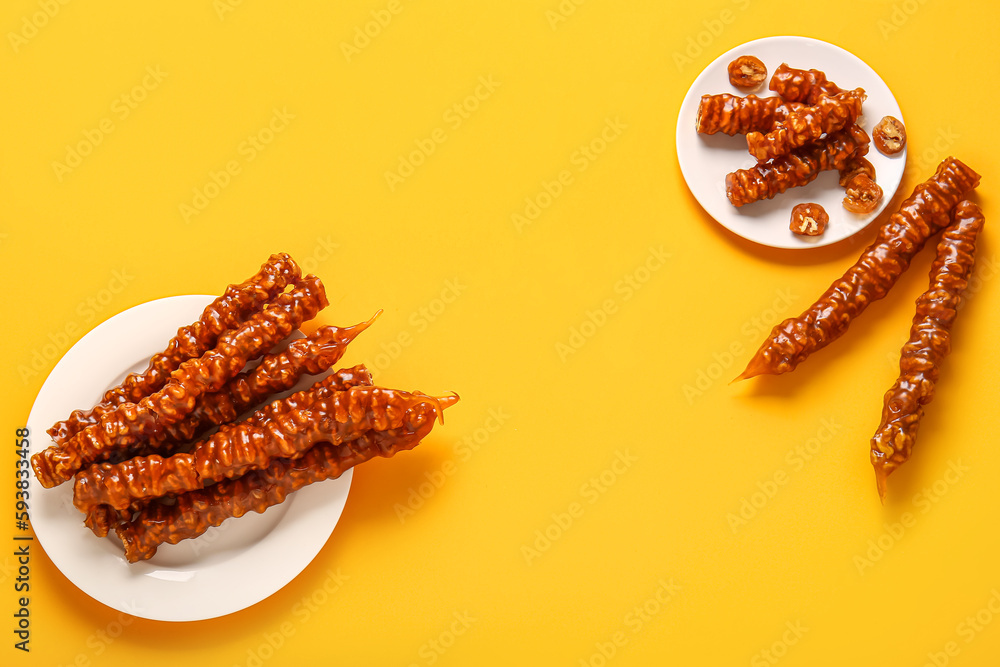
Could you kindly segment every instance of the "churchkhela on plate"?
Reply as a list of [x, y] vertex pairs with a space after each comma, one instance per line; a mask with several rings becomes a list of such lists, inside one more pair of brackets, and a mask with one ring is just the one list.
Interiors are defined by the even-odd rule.
[[325, 326], [296, 341], [289, 336], [328, 304], [324, 286], [317, 276], [305, 276], [288, 254], [273, 255], [252, 278], [230, 287], [206, 308], [197, 322], [179, 329], [163, 352], [154, 355], [144, 373], [135, 374], [105, 393], [97, 407], [76, 410], [49, 430], [54, 444], [32, 457], [32, 467], [41, 485], [52, 487], [74, 478], [74, 503], [84, 514], [84, 524], [100, 537], [113, 532], [122, 540], [129, 563], [151, 557], [159, 544], [195, 537], [221, 521], [277, 504], [301, 486], [333, 477], [374, 456], [387, 456], [415, 446], [458, 398], [457, 394], [439, 397], [373, 386], [370, 373], [362, 366], [339, 370], [285, 399], [274, 396], [293, 388], [304, 376], [325, 374], [341, 359], [348, 345], [378, 317], [350, 327]]

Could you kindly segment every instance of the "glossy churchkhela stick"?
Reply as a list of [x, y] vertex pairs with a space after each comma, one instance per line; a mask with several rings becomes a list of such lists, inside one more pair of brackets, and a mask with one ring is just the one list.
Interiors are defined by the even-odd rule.
[[294, 393], [282, 399], [276, 399], [255, 411], [242, 422], [221, 424], [217, 433], [226, 433], [246, 423], [262, 426], [272, 421], [279, 419], [290, 410], [302, 410], [321, 399], [328, 399], [338, 392], [347, 391], [355, 387], [370, 387], [374, 385], [371, 373], [362, 363], [353, 367], [338, 370], [327, 377], [316, 382], [306, 389]]
[[153, 501], [138, 511], [131, 521], [117, 525], [116, 532], [124, 545], [126, 558], [131, 563], [151, 558], [162, 543], [175, 544], [185, 539], [196, 537], [229, 518], [239, 517], [251, 511], [260, 513], [284, 500], [288, 494], [312, 483], [338, 477], [347, 470], [376, 456], [388, 457], [417, 445], [430, 431], [436, 418], [442, 415], [440, 411], [457, 401], [457, 397], [449, 397], [436, 404], [422, 403], [408, 410], [404, 427], [383, 431], [370, 431], [346, 444], [318, 443], [297, 459], [280, 458], [273, 461], [265, 469], [248, 473], [239, 478], [223, 481], [206, 488], [179, 495], [171, 506]]
[[199, 320], [178, 330], [176, 336], [170, 340], [165, 350], [152, 356], [145, 372], [131, 374], [119, 385], [107, 391], [100, 403], [90, 410], [75, 410], [68, 418], [53, 425], [47, 432], [57, 444], [61, 444], [86, 427], [97, 423], [102, 415], [127, 402], [136, 403], [164, 386], [172, 373], [186, 360], [199, 357], [214, 346], [222, 333], [237, 326], [302, 276], [300, 269], [291, 257], [284, 253], [272, 255], [252, 277], [242, 283], [230, 285], [224, 293], [205, 308]]
[[[275, 400], [257, 410], [242, 422], [223, 424], [212, 437], [193, 445], [193, 454], [173, 454], [177, 458], [155, 455], [134, 457], [116, 464], [93, 465], [75, 476], [73, 500], [75, 506], [89, 516], [86, 522], [90, 526], [91, 517], [105, 510], [121, 510], [149, 498], [177, 492], [182, 480], [163, 480], [161, 476], [181, 464], [190, 466], [194, 453], [202, 457], [221, 454], [229, 464], [233, 464], [232, 447], [253, 447], [253, 452], [259, 456], [263, 447], [261, 440], [268, 437], [301, 438], [301, 433], [284, 433], [289, 429], [300, 428], [304, 412], [318, 400], [325, 400], [356, 387], [372, 387], [372, 376], [365, 366], [359, 365], [349, 369], [341, 369], [304, 390], [296, 392], [286, 398]], [[244, 450], [236, 455], [245, 459], [252, 454]], [[247, 444], [248, 434], [258, 437], [256, 442]], [[158, 492], [152, 493], [150, 489], [158, 487]], [[311, 412], [305, 412], [307, 418], [312, 416]], [[189, 485], [197, 482], [188, 479]]]
[[49, 448], [32, 457], [32, 465], [38, 480], [47, 489], [69, 479], [84, 466], [107, 457], [115, 449], [134, 445], [143, 440], [156, 437], [168, 425], [180, 421], [194, 409], [198, 397], [209, 392], [217, 391], [239, 372], [247, 362], [262, 355], [328, 304], [322, 283], [314, 276], [307, 276], [297, 283], [294, 290], [279, 295], [243, 324], [220, 337], [216, 346], [198, 358], [183, 362], [163, 388], [141, 400], [139, 404], [126, 403], [100, 418], [100, 422], [76, 434], [61, 446]]
[[928, 239], [949, 224], [951, 209], [979, 184], [980, 176], [959, 160], [949, 157], [940, 164], [932, 177], [917, 187], [880, 229], [875, 240], [847, 272], [835, 281], [813, 305], [798, 317], [789, 318], [775, 326], [742, 373], [734, 381], [766, 374], [776, 375], [792, 371], [809, 356], [843, 335], [852, 321], [862, 313], [872, 301], [883, 298], [907, 268], [914, 255], [924, 246]]
[[824, 135], [836, 132], [854, 123], [860, 115], [865, 95], [864, 90], [858, 89], [833, 96], [821, 98], [815, 106], [807, 106], [790, 113], [782, 123], [766, 134], [759, 131], [747, 133], [748, 151], [760, 162], [786, 155], [796, 148], [819, 139]]
[[305, 374], [316, 375], [325, 372], [341, 359], [349, 343], [372, 324], [381, 311], [367, 321], [350, 327], [324, 326], [305, 338], [293, 341], [281, 352], [265, 355], [254, 369], [240, 373], [217, 392], [204, 394], [198, 398], [194, 410], [182, 420], [165, 428], [159, 437], [150, 439], [143, 447], [145, 454], [162, 453], [165, 446], [192, 442], [212, 427], [235, 421], [239, 416], [271, 395], [290, 390]]
[[[297, 392], [283, 399], [276, 400], [257, 410], [241, 423], [261, 427], [293, 410], [301, 410], [322, 398], [328, 398], [336, 392], [345, 391], [357, 386], [371, 386], [373, 380], [370, 373], [362, 364], [351, 368], [339, 370], [305, 390]], [[130, 516], [132, 512], [142, 505], [138, 502], [129, 503], [128, 509], [116, 509], [107, 504], [84, 501], [76, 490], [81, 484], [80, 479], [90, 477], [95, 467], [77, 474], [73, 502], [87, 514], [84, 523], [99, 537], [104, 537], [116, 524]], [[227, 423], [220, 427], [219, 432], [226, 432], [236, 428], [236, 424]]]
[[166, 458], [160, 456], [136, 457], [118, 464], [95, 465], [77, 475], [74, 486], [74, 504], [84, 513], [98, 505], [106, 504], [115, 509], [124, 509], [139, 501], [196, 490], [226, 478], [235, 478], [249, 471], [265, 468], [274, 458], [296, 458], [317, 442], [340, 444], [353, 440], [369, 430], [383, 431], [404, 426], [405, 412], [417, 405], [428, 403], [437, 406], [451, 397], [439, 398], [377, 387], [360, 386], [326, 396], [313, 395], [313, 399], [298, 409], [280, 401], [270, 407], [276, 412], [263, 423], [245, 422], [218, 433], [196, 444], [189, 453], [179, 453]]
[[105, 537], [120, 523], [130, 520], [134, 508], [118, 511], [106, 505], [102, 505], [91, 509], [87, 514], [84, 520], [84, 525], [88, 527], [97, 537]]
[[827, 79], [825, 73], [816, 69], [805, 70], [793, 68], [783, 63], [774, 71], [768, 88], [775, 92], [785, 100], [791, 102], [799, 102], [814, 106], [822, 97], [836, 95], [843, 92], [837, 85]]
[[745, 97], [725, 93], [714, 95], [703, 95], [700, 101], [696, 122], [697, 133], [710, 134], [722, 133], [732, 136], [736, 134], [747, 134], [751, 132], [769, 132], [789, 114], [805, 106], [797, 103], [788, 103], [777, 97], [758, 97], [752, 94]]
[[760, 163], [748, 169], [741, 169], [726, 176], [726, 195], [730, 202], [737, 207], [774, 197], [790, 188], [803, 186], [814, 180], [822, 171], [842, 168], [852, 158], [865, 155], [868, 151], [869, 137], [857, 124], [852, 125], [816, 143], [802, 146], [788, 154], [765, 163]]
[[918, 298], [909, 338], [901, 350], [898, 379], [885, 395], [881, 422], [871, 441], [871, 461], [875, 471], [878, 492], [881, 499], [885, 498], [887, 477], [910, 457], [925, 406], [932, 401], [939, 374], [939, 367], [951, 348], [951, 331], [963, 293], [973, 270], [977, 238], [985, 222], [982, 212], [974, 203], [963, 201], [954, 208], [953, 222], [945, 231], [938, 245], [936, 258], [931, 268], [929, 288]]

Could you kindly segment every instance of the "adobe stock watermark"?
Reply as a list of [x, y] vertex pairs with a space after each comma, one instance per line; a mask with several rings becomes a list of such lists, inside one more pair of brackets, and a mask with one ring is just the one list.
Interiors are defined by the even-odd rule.
[[276, 628], [261, 633], [253, 646], [249, 647], [242, 662], [234, 663], [232, 667], [261, 667], [279, 653], [300, 628], [310, 621], [343, 587], [350, 578], [338, 569], [327, 569], [325, 578], [313, 592], [303, 597], [290, 608], [290, 620], [283, 621]]
[[824, 446], [831, 442], [842, 427], [833, 416], [821, 419], [821, 426], [813, 436], [789, 449], [784, 458], [786, 467], [779, 468], [769, 476], [755, 483], [756, 490], [746, 496], [741, 497], [737, 511], [727, 513], [726, 520], [733, 534], [737, 534], [739, 529], [745, 526], [760, 513], [777, 494], [780, 489], [790, 481], [790, 475], [799, 472], [810, 462], [815, 459]]
[[561, 0], [554, 9], [547, 9], [545, 12], [545, 17], [551, 29], [555, 31], [561, 24], [566, 22], [569, 18], [575, 14], [578, 8], [586, 4], [587, 0]]
[[244, 0], [213, 0], [213, 7], [220, 21], [224, 21], [227, 15], [235, 11], [239, 7], [243, 5]]
[[424, 643], [418, 648], [417, 655], [420, 660], [411, 662], [408, 667], [419, 667], [423, 665], [432, 666], [447, 653], [455, 644], [459, 638], [467, 633], [479, 619], [473, 616], [465, 609], [461, 612], [455, 611], [452, 615], [452, 620], [448, 623], [447, 627], [435, 636]]
[[369, 14], [370, 18], [362, 25], [355, 26], [351, 42], [341, 41], [339, 46], [348, 64], [364, 50], [387, 29], [397, 15], [403, 12], [405, 6], [401, 0], [390, 0], [383, 8], [370, 10]]
[[443, 488], [446, 483], [459, 469], [459, 463], [467, 462], [487, 444], [503, 427], [510, 420], [510, 416], [501, 406], [488, 409], [487, 415], [480, 426], [452, 444], [452, 457], [447, 459], [435, 470], [424, 472], [424, 480], [417, 485], [408, 488], [405, 503], [395, 503], [393, 508], [401, 524], [410, 518]]
[[204, 185], [194, 187], [192, 200], [179, 203], [179, 212], [185, 223], [189, 223], [192, 218], [201, 214], [232, 182], [233, 178], [242, 173], [245, 166], [252, 162], [271, 145], [277, 136], [286, 130], [289, 124], [296, 117], [284, 107], [280, 110], [273, 108], [271, 117], [268, 122], [255, 132], [247, 136], [236, 148], [236, 157], [228, 160], [220, 170], [209, 170], [208, 178]]
[[883, 523], [883, 531], [877, 536], [868, 540], [864, 552], [853, 557], [853, 562], [858, 572], [862, 576], [899, 543], [909, 530], [916, 526], [920, 516], [924, 515], [940, 502], [945, 495], [971, 470], [960, 459], [948, 462], [948, 466], [942, 477], [915, 494], [911, 500], [913, 511], [905, 511], [899, 517], [898, 521]]
[[724, 31], [726, 27], [734, 23], [738, 17], [738, 12], [742, 12], [749, 8], [752, 0], [731, 0], [731, 4], [736, 10], [728, 7], [723, 9], [715, 16], [709, 19], [702, 19], [700, 28], [696, 33], [688, 35], [684, 48], [673, 52], [672, 57], [678, 72], [682, 72], [706, 51]]
[[890, 36], [899, 31], [917, 12], [929, 0], [904, 0], [901, 2], [894, 3], [887, 17], [878, 19], [876, 24], [884, 40], [888, 40]]
[[190, 541], [190, 546], [194, 555], [197, 556], [203, 551], [211, 552], [211, 548], [213, 544], [233, 526], [238, 524], [233, 521], [225, 521], [219, 525], [212, 527], [196, 539]]
[[28, 15], [22, 15], [20, 29], [16, 32], [10, 30], [7, 34], [8, 40], [15, 54], [19, 53], [22, 48], [38, 35], [40, 30], [46, 27], [53, 18], [58, 15], [63, 7], [72, 0], [38, 0], [37, 5], [40, 9]]
[[649, 246], [646, 258], [633, 269], [622, 276], [613, 286], [613, 296], [605, 299], [596, 309], [586, 311], [585, 316], [580, 322], [569, 327], [569, 335], [565, 342], [560, 340], [555, 343], [556, 354], [563, 363], [582, 349], [608, 322], [610, 317], [619, 312], [621, 306], [630, 301], [665, 265], [670, 256], [661, 245], [657, 247]]
[[101, 628], [97, 629], [88, 636], [84, 643], [86, 648], [75, 655], [72, 661], [64, 665], [60, 662], [58, 667], [89, 667], [93, 664], [93, 660], [102, 656], [115, 641], [125, 634], [126, 629], [135, 621], [135, 613], [139, 610], [135, 600], [131, 600], [123, 605], [127, 611], [119, 611], [115, 617]]
[[94, 127], [82, 129], [83, 138], [72, 144], [65, 144], [65, 154], [62, 161], [56, 160], [52, 161], [52, 167], [58, 182], [62, 181], [77, 168], [83, 164], [84, 159], [93, 153], [95, 149], [103, 143], [105, 139], [117, 129], [116, 121], [123, 122], [147, 99], [150, 93], [158, 88], [168, 74], [156, 66], [147, 66], [141, 81], [126, 92], [118, 96], [110, 105], [109, 113], [99, 120]]
[[17, 573], [18, 567], [10, 558], [9, 556], [5, 556], [2, 565], [0, 565], [0, 585], [5, 584], [12, 575]]
[[671, 579], [659, 578], [655, 591], [642, 602], [638, 604], [624, 616], [621, 629], [617, 630], [606, 640], [595, 642], [593, 651], [587, 658], [579, 660], [579, 667], [604, 667], [637, 635], [665, 610], [683, 589]]
[[104, 287], [79, 302], [74, 310], [75, 316], [54, 331], [50, 331], [46, 334], [45, 341], [32, 350], [28, 362], [19, 364], [16, 369], [23, 384], [41, 376], [69, 347], [74, 338], [86, 332], [88, 326], [96, 321], [98, 317], [107, 311], [118, 295], [122, 293], [135, 278], [125, 267], [111, 271], [111, 276]]
[[304, 274], [316, 274], [319, 267], [331, 259], [336, 251], [340, 248], [340, 245], [332, 241], [330, 235], [316, 237], [316, 244], [312, 252], [302, 258], [299, 262]]
[[972, 643], [979, 635], [989, 627], [1000, 612], [1000, 590], [994, 587], [990, 592], [990, 596], [982, 607], [973, 613], [968, 615], [956, 625], [954, 633], [958, 638], [947, 641], [939, 650], [927, 652], [927, 660], [922, 667], [944, 667], [950, 664], [953, 658], [958, 657], [962, 651], [962, 647]]
[[747, 351], [744, 343], [749, 342], [754, 345], [759, 344], [772, 329], [800, 298], [790, 288], [777, 289], [770, 305], [744, 322], [740, 327], [741, 338], [733, 340], [723, 351], [713, 353], [712, 360], [705, 366], [697, 369], [693, 382], [687, 382], [681, 386], [681, 390], [689, 405], [693, 405], [696, 399], [704, 395], [721, 379], [728, 378], [727, 372], [740, 360]]
[[398, 154], [397, 168], [383, 172], [390, 192], [395, 192], [397, 187], [405, 183], [427, 160], [443, 144], [449, 139], [449, 131], [454, 132], [462, 127], [480, 107], [482, 103], [491, 98], [502, 84], [494, 79], [493, 75], [484, 75], [479, 77], [477, 85], [471, 93], [445, 110], [442, 115], [442, 120], [445, 125], [434, 128], [426, 137], [414, 139], [415, 148], [407, 153]]
[[551, 514], [551, 520], [543, 529], [536, 529], [532, 542], [521, 545], [520, 552], [529, 566], [545, 553], [573, 526], [585, 515], [587, 507], [596, 503], [627, 473], [639, 459], [628, 449], [616, 451], [613, 460], [606, 468], [583, 483], [578, 491], [579, 499], [569, 503], [565, 510]]
[[580, 145], [569, 156], [569, 167], [561, 169], [551, 181], [543, 179], [537, 192], [524, 198], [525, 205], [522, 209], [511, 214], [511, 222], [518, 233], [523, 233], [524, 228], [535, 222], [576, 180], [574, 173], [583, 173], [602, 155], [607, 151], [609, 146], [617, 140], [628, 127], [617, 115], [614, 119], [605, 118], [603, 127], [591, 140]]
[[795, 621], [786, 621], [784, 630], [780, 638], [772, 643], [769, 647], [759, 651], [752, 656], [750, 662], [751, 667], [768, 667], [776, 664], [787, 655], [790, 648], [798, 644], [809, 628], [805, 627], [799, 619]]
[[[976, 259], [974, 270], [968, 280], [967, 286], [955, 311], [960, 313], [982, 290], [985, 284], [993, 280], [997, 275], [1000, 264], [1000, 260], [995, 254], [988, 257], [980, 257]], [[886, 360], [892, 368], [898, 369], [901, 350], [897, 345], [886, 351]]]
[[936, 136], [930, 145], [916, 154], [911, 143], [907, 152], [907, 158], [908, 164], [904, 173], [907, 179], [923, 180], [933, 173], [940, 162], [949, 154], [951, 149], [962, 136], [953, 130], [952, 126], [938, 128]]
[[437, 295], [425, 304], [412, 311], [407, 319], [408, 327], [403, 329], [393, 338], [379, 342], [379, 350], [373, 358], [364, 360], [365, 364], [375, 379], [402, 355], [404, 350], [412, 346], [416, 338], [441, 318], [466, 290], [468, 286], [461, 282], [460, 277], [445, 279], [443, 286]]
[[1000, 262], [997, 255], [994, 254], [988, 257], [977, 257], [972, 274], [969, 277], [967, 285], [962, 295], [961, 300], [957, 306], [955, 311], [959, 312], [981, 292], [985, 284], [993, 280], [997, 275], [1000, 268]]

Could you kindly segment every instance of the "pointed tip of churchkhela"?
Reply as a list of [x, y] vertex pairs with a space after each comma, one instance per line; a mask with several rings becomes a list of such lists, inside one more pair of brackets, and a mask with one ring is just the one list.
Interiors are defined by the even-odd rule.
[[444, 410], [458, 402], [460, 399], [459, 395], [455, 392], [445, 396], [432, 396], [420, 391], [416, 391], [412, 393], [423, 402], [431, 404], [435, 409], [438, 420], [440, 424], [444, 424]]
[[737, 382], [754, 377], [757, 375], [750, 372], [749, 368], [747, 368], [739, 375], [732, 379], [729, 383], [729, 386]]
[[365, 321], [351, 326], [345, 327], [328, 326], [323, 328], [326, 333], [323, 334], [333, 345], [342, 345], [350, 343], [375, 322], [384, 311], [380, 308], [372, 317]]
[[443, 410], [455, 404], [460, 400], [460, 396], [455, 392], [451, 392], [451, 394], [446, 396], [438, 397], [437, 398], [438, 403]]
[[884, 466], [880, 462], [875, 464], [875, 473], [877, 490], [881, 502], [884, 506], [887, 490], [887, 478], [888, 474], [885, 470]]
[[458, 402], [460, 399], [459, 395], [455, 392], [451, 392], [450, 395], [438, 397], [431, 397], [434, 401], [437, 408], [438, 418], [440, 424], [444, 424], [444, 410]]
[[372, 317], [365, 321], [360, 323], [343, 329], [345, 336], [353, 340], [357, 336], [371, 326], [380, 316], [383, 312], [383, 309], [379, 309]]
[[762, 359], [758, 352], [751, 360], [743, 372], [728, 383], [731, 385], [737, 382], [759, 376], [765, 374], [773, 374], [768, 365]]
[[380, 308], [370, 319], [365, 322], [355, 326], [362, 327], [362, 331], [365, 327], [366, 328], [376, 321], [381, 315], [384, 311]]
[[874, 471], [877, 491], [881, 502], [884, 506], [887, 493], [887, 479], [890, 473], [895, 469], [896, 465], [892, 464], [890, 459], [887, 459], [877, 446], [874, 437], [873, 439], [871, 453], [871, 461]]

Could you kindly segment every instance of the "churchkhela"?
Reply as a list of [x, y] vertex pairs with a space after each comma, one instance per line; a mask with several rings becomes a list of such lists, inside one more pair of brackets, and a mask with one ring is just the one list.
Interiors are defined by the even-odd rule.
[[[49, 430], [54, 443], [31, 458], [37, 480], [47, 489], [73, 479], [73, 504], [84, 513], [83, 523], [101, 538], [113, 533], [122, 541], [128, 562], [151, 558], [160, 544], [196, 537], [222, 521], [277, 504], [300, 487], [341, 475], [344, 471], [375, 456], [389, 456], [417, 445], [459, 396], [437, 396], [373, 386], [371, 374], [362, 365], [330, 372], [352, 341], [379, 317], [349, 327], [323, 326], [295, 341], [292, 334], [329, 304], [324, 286], [317, 276], [305, 275], [287, 253], [272, 255], [252, 278], [231, 286], [205, 309], [198, 321], [180, 328], [163, 351], [152, 356], [145, 372], [130, 375], [119, 385], [106, 392], [96, 407], [76, 410]], [[307, 389], [279, 398], [309, 375], [320, 376]]]

